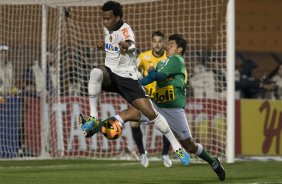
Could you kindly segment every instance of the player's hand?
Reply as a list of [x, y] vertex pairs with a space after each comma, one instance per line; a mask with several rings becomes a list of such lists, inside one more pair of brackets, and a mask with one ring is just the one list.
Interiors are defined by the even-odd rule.
[[99, 41], [95, 44], [95, 48], [98, 50], [99, 49], [103, 49], [105, 46], [104, 42], [100, 41]]
[[130, 46], [128, 42], [124, 41], [123, 42], [119, 42], [118, 44], [120, 48], [121, 51], [124, 52], [128, 51], [129, 46]]
[[148, 67], [148, 72], [152, 70], [155, 70], [155, 66], [154, 68], [153, 64], [150, 64], [149, 69]]

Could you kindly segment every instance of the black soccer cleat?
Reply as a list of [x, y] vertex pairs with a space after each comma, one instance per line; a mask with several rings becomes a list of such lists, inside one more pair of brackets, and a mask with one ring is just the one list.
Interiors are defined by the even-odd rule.
[[211, 165], [211, 167], [212, 167], [214, 171], [217, 175], [220, 181], [224, 181], [225, 179], [225, 171], [223, 167], [218, 159], [218, 157], [217, 159], [215, 156], [214, 161]]

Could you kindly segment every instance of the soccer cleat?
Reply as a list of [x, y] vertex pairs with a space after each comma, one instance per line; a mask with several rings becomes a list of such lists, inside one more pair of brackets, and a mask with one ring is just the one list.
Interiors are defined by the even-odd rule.
[[77, 119], [79, 119], [77, 121], [79, 125], [80, 126], [81, 126], [86, 123], [86, 121], [83, 115], [81, 114], [79, 114]]
[[169, 156], [170, 155], [162, 155], [162, 160], [165, 167], [171, 167], [172, 166], [172, 162]]
[[149, 166], [149, 160], [147, 156], [147, 151], [145, 151], [145, 153], [140, 156], [140, 161], [141, 165], [145, 168]]
[[214, 161], [211, 165], [211, 167], [212, 167], [214, 171], [217, 175], [220, 181], [224, 181], [225, 179], [225, 171], [223, 167], [218, 159], [218, 157], [217, 159], [215, 156]]
[[85, 137], [89, 137], [93, 136], [93, 135], [101, 130], [101, 127], [98, 121], [98, 120], [93, 117], [89, 116], [88, 120], [86, 121], [82, 114], [79, 114], [78, 117], [78, 122], [79, 126], [81, 126], [82, 131], [85, 136]]
[[190, 162], [190, 155], [182, 148], [178, 148], [180, 149], [176, 151], [176, 154], [179, 159], [184, 166], [188, 166]]

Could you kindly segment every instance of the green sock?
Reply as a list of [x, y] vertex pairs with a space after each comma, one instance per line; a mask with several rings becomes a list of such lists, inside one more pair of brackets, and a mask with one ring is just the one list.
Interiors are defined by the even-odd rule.
[[204, 149], [203, 149], [201, 154], [199, 155], [198, 156], [202, 159], [209, 163], [210, 165], [214, 162], [214, 158]]

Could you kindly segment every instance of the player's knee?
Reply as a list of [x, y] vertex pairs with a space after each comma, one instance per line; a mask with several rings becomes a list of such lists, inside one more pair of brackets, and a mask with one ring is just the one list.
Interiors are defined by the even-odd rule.
[[90, 73], [90, 81], [88, 82], [93, 83], [101, 83], [102, 85], [103, 79], [103, 73], [101, 69], [97, 68], [93, 68]]
[[158, 114], [158, 116], [153, 120], [150, 122], [154, 123], [155, 127], [162, 133], [164, 134], [168, 133], [170, 129], [168, 124], [164, 117], [160, 114]]
[[152, 110], [153, 111], [147, 112], [146, 117], [152, 122], [156, 121], [155, 120], [156, 118], [157, 120], [157, 118], [159, 114], [159, 113], [156, 112]]

